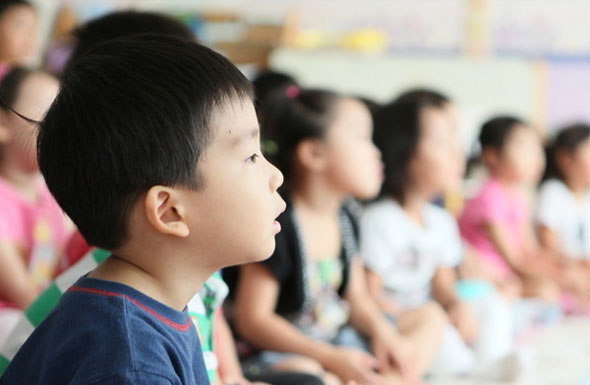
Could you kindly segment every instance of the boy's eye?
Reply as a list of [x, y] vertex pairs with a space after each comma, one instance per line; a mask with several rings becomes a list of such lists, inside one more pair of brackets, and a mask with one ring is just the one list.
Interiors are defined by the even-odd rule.
[[246, 159], [246, 162], [252, 163], [256, 163], [256, 161], [259, 156], [258, 154], [254, 154], [250, 156]]

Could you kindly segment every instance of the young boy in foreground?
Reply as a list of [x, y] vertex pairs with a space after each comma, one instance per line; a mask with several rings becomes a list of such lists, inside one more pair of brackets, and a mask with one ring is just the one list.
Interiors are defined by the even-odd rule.
[[38, 142], [40, 168], [53, 195], [92, 245], [109, 250], [112, 256], [68, 290], [52, 314], [38, 327], [15, 357], [2, 378], [4, 384], [208, 384], [199, 342], [193, 325], [184, 309], [203, 283], [213, 272], [230, 265], [261, 260], [269, 256], [274, 248], [274, 236], [280, 229], [275, 219], [285, 206], [276, 190], [282, 183], [282, 175], [260, 155], [258, 125], [252, 102], [251, 86], [235, 67], [223, 57], [198, 44], [160, 36], [146, 36], [112, 41], [94, 49], [72, 66], [64, 76], [61, 91], [42, 122]]

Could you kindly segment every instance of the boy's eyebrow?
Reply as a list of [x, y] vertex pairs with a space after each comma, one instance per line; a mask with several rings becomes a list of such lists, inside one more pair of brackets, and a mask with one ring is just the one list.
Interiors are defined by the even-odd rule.
[[237, 137], [232, 140], [232, 147], [236, 147], [246, 141], [257, 138], [259, 135], [260, 131], [258, 127], [255, 128]]

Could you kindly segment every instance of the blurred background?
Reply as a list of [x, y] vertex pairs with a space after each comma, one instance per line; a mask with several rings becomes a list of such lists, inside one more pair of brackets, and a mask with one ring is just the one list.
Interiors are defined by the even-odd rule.
[[224, 53], [250, 76], [262, 69], [271, 68], [293, 74], [302, 84], [328, 88], [385, 102], [409, 87], [422, 85], [444, 91], [460, 106], [462, 114], [462, 135], [466, 149], [471, 152], [475, 134], [481, 122], [496, 113], [512, 113], [529, 119], [543, 132], [550, 133], [558, 126], [576, 121], [590, 119], [590, 110], [587, 106], [590, 96], [590, 3], [584, 0], [365, 0], [281, 1], [273, 0], [246, 1], [230, 0], [35, 0], [41, 19], [40, 40], [44, 47], [36, 60], [52, 72], [58, 72], [67, 56], [68, 32], [79, 23], [116, 9], [129, 8], [162, 11], [188, 23], [202, 42]]

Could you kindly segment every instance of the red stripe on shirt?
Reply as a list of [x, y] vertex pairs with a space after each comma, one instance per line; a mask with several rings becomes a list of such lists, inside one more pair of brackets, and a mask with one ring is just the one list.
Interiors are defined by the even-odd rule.
[[110, 297], [121, 297], [125, 299], [130, 301], [139, 307], [144, 310], [157, 319], [167, 325], [177, 330], [184, 332], [188, 331], [192, 323], [189, 317], [185, 324], [180, 324], [173, 321], [165, 317], [138, 301], [124, 294], [92, 288], [73, 286], [67, 290], [70, 291], [81, 292], [85, 293]]

